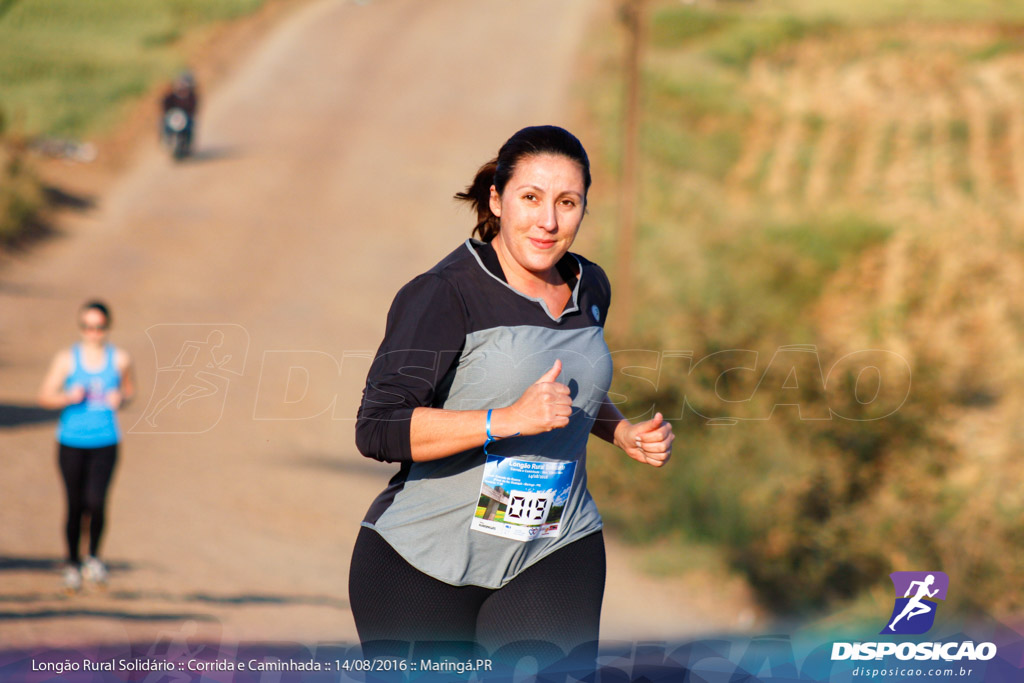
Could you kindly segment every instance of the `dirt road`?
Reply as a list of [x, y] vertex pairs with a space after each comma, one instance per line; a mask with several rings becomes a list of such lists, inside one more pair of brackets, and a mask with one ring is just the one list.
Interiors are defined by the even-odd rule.
[[[472, 220], [449, 199], [513, 130], [543, 121], [566, 125], [575, 54], [587, 33], [589, 0], [495, 2], [395, 0], [361, 3], [320, 0], [295, 11], [206, 101], [200, 121], [197, 159], [176, 167], [154, 147], [104, 195], [89, 216], [68, 222], [66, 233], [0, 270], [0, 441], [5, 472], [0, 481], [0, 644], [10, 647], [141, 641], [184, 634], [208, 640], [317, 642], [355, 640], [347, 599], [347, 563], [361, 515], [395, 468], [365, 460], [353, 448], [352, 421], [370, 353], [380, 340], [388, 304], [399, 286], [437, 261], [467, 236]], [[63, 507], [54, 455], [52, 418], [29, 408], [51, 355], [75, 339], [75, 308], [88, 296], [108, 299], [114, 309], [113, 341], [135, 356], [141, 395], [121, 416], [126, 435], [110, 504], [105, 553], [113, 569], [110, 591], [66, 598], [58, 591]], [[604, 638], [667, 637], [732, 626], [738, 617], [683, 582], [656, 582], [633, 569], [626, 549], [612, 543]]]

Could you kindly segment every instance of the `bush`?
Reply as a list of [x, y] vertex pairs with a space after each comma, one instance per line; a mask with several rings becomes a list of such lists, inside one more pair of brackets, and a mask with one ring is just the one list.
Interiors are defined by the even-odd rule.
[[0, 245], [10, 245], [22, 236], [38, 219], [39, 212], [43, 209], [45, 201], [44, 195], [38, 179], [27, 166], [23, 146], [5, 137], [0, 129]]

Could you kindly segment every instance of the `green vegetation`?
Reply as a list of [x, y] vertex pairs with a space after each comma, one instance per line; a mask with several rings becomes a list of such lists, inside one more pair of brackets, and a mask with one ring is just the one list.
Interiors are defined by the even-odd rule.
[[[1024, 279], [1018, 167], [1024, 154], [1012, 109], [1001, 108], [990, 93], [1024, 97], [1019, 36], [1024, 35], [1024, 1], [787, 0], [682, 6], [666, 0], [653, 6], [643, 76], [642, 161], [635, 302], [616, 301], [612, 316], [631, 308], [632, 333], [609, 342], [612, 349], [647, 349], [617, 354], [615, 392], [625, 397], [624, 413], [640, 419], [658, 410], [672, 420], [677, 437], [673, 462], [663, 470], [640, 467], [595, 443], [590, 482], [608, 523], [633, 538], [668, 550], [647, 562], [668, 572], [684, 546], [700, 548], [703, 566], [727, 566], [745, 576], [762, 602], [778, 612], [863, 614], [876, 588], [888, 595], [888, 572], [902, 569], [941, 568], [963, 589], [947, 601], [959, 608], [1006, 616], [1024, 607], [1020, 596], [1007, 591], [1024, 571], [1018, 542], [1024, 535], [1024, 498], [1001, 484], [1024, 476], [1015, 406], [1024, 404], [1024, 304], [1011, 294]], [[596, 177], [615, 177], [620, 136], [618, 103], [608, 97], [608, 83], [619, 80], [617, 56], [605, 45], [590, 103], [599, 138]], [[615, 198], [595, 192], [589, 223], [599, 225], [597, 255], [615, 279]]]
[[806, 19], [790, 14], [761, 14], [729, 12], [718, 9], [705, 9], [672, 7], [659, 10], [653, 15], [651, 46], [668, 50], [676, 50], [696, 43], [701, 51], [723, 64], [733, 67], [746, 67], [753, 57], [813, 35], [828, 35], [835, 25], [833, 21], [826, 19]]
[[44, 203], [44, 196], [38, 180], [25, 163], [23, 150], [10, 143], [5, 143], [0, 135], [0, 246], [10, 245], [36, 221]]
[[657, 11], [651, 24], [651, 44], [658, 48], [676, 48], [693, 40], [706, 39], [734, 23], [733, 16], [719, 12], [712, 12], [696, 8], [676, 7]]
[[0, 124], [0, 245], [8, 245], [37, 220], [45, 202], [41, 187], [28, 165], [21, 140], [42, 136], [81, 138], [100, 133], [119, 120], [124, 108], [162, 81], [167, 81], [186, 64], [181, 40], [215, 22], [233, 19], [258, 9], [266, 0], [21, 0], [0, 0], [0, 106], [10, 129], [6, 138]]
[[746, 67], [755, 56], [781, 47], [812, 35], [824, 35], [834, 26], [829, 20], [809, 23], [792, 16], [779, 18], [772, 17], [736, 23], [734, 30], [720, 34], [710, 44], [707, 49], [709, 55], [727, 65], [737, 67]]
[[1000, 39], [976, 50], [968, 56], [972, 59], [981, 61], [988, 60], [1008, 54], [1024, 50], [1024, 42], [1020, 38], [1013, 40]]
[[1017, 1], [993, 0], [864, 0], [854, 3], [843, 0], [774, 0], [770, 2], [758, 2], [754, 0], [747, 8], [736, 2], [742, 13], [758, 16], [794, 16], [807, 20], [827, 18], [851, 26], [897, 21], [930, 21], [934, 22], [967, 21], [990, 23], [1017, 22], [1024, 21], [1024, 7]]
[[[25, 148], [21, 141], [13, 139], [5, 133], [6, 121], [2, 108], [0, 108], [0, 246], [8, 246], [12, 244], [36, 222], [44, 203], [42, 186], [25, 161]], [[4, 7], [0, 5], [0, 15]]]
[[154, 84], [172, 77], [184, 64], [184, 56], [176, 47], [182, 36], [212, 22], [231, 19], [256, 10], [265, 0], [31, 0], [6, 0], [0, 3], [0, 81], [3, 85], [4, 106], [20, 132], [31, 135], [42, 134], [75, 137], [87, 135], [114, 123], [122, 105], [147, 92]]

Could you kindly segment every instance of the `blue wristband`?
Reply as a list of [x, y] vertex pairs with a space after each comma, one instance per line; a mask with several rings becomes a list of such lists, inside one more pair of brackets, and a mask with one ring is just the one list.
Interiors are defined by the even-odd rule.
[[491, 418], [493, 409], [488, 409], [486, 417], [486, 439], [482, 449], [486, 455], [491, 455], [487, 449], [488, 445], [499, 439], [514, 437], [519, 436], [522, 432], [506, 436], [495, 436], [491, 434]]

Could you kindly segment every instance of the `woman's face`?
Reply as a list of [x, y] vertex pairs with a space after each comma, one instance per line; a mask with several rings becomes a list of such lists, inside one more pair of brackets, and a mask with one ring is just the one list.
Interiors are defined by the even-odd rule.
[[90, 308], [81, 312], [79, 318], [79, 325], [84, 341], [102, 342], [107, 335], [108, 322], [105, 315], [99, 310], [94, 308]]
[[498, 194], [495, 187], [491, 187], [490, 207], [493, 213], [500, 218], [500, 230], [496, 239], [518, 266], [537, 276], [548, 276], [556, 264], [572, 245], [584, 215], [585, 203], [585, 187], [582, 169], [578, 163], [564, 156], [551, 154], [540, 154], [520, 159], [502, 194]]

